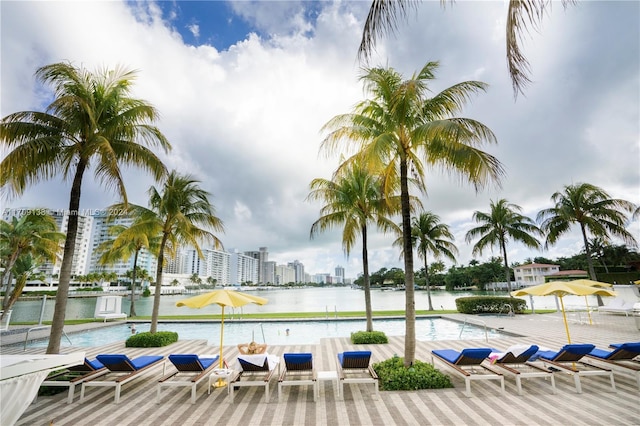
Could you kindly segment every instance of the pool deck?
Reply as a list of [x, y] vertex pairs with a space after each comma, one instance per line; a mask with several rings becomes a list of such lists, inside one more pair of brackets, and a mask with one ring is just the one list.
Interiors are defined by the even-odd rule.
[[[206, 381], [199, 385], [196, 404], [189, 404], [189, 388], [169, 388], [162, 391], [161, 405], [156, 404], [156, 384], [163, 371], [157, 369], [123, 386], [120, 404], [115, 405], [113, 388], [88, 388], [84, 403], [79, 402], [79, 389], [73, 404], [66, 404], [66, 392], [50, 397], [40, 397], [26, 411], [17, 424], [22, 425], [312, 425], [556, 425], [640, 425], [640, 392], [633, 375], [615, 373], [616, 393], [612, 391], [608, 378], [600, 376], [582, 378], [583, 394], [576, 394], [572, 377], [556, 372], [557, 395], [553, 395], [549, 383], [544, 379], [537, 378], [523, 381], [523, 396], [518, 396], [514, 379], [505, 376], [506, 394], [501, 396], [499, 385], [494, 381], [476, 381], [471, 384], [472, 398], [463, 395], [464, 382], [458, 375], [449, 374], [455, 387], [451, 389], [408, 391], [381, 391], [376, 400], [370, 385], [345, 385], [344, 400], [337, 400], [330, 382], [322, 382], [317, 402], [313, 401], [312, 389], [302, 386], [284, 388], [283, 402], [278, 402], [276, 378], [272, 379], [269, 403], [264, 402], [264, 387], [244, 387], [235, 392], [235, 402], [231, 404], [225, 389], [215, 389], [207, 396]], [[459, 350], [469, 347], [487, 346], [502, 349], [514, 344], [536, 344], [556, 350], [566, 343], [566, 334], [560, 314], [545, 314], [510, 317], [471, 317], [485, 322], [487, 326], [522, 336], [494, 339], [416, 342], [416, 360], [430, 361], [430, 350], [447, 348]], [[403, 356], [404, 341], [403, 337], [391, 337], [388, 345], [352, 345], [348, 338], [322, 339], [319, 345], [269, 345], [269, 353], [279, 356], [287, 352], [313, 352], [317, 371], [336, 370], [336, 354], [345, 350], [372, 350], [373, 362], [381, 361], [394, 355]], [[585, 324], [586, 318], [571, 317], [570, 330], [573, 343], [592, 343], [603, 349], [615, 342], [640, 341], [640, 333], [633, 318], [622, 315], [595, 313], [593, 317], [594, 324]], [[140, 349], [124, 348], [124, 342], [93, 348], [62, 347], [64, 353], [82, 350], [91, 358], [100, 353], [126, 353], [131, 357], [148, 354], [194, 353], [203, 354], [216, 353], [220, 348], [208, 346], [206, 340], [184, 340], [163, 348]], [[2, 347], [2, 354], [43, 353], [44, 348], [22, 350]], [[226, 360], [235, 360], [238, 354], [237, 347], [223, 347]], [[463, 322], [468, 316], [455, 314], [442, 316]], [[439, 363], [435, 366], [445, 373], [451, 373]]]

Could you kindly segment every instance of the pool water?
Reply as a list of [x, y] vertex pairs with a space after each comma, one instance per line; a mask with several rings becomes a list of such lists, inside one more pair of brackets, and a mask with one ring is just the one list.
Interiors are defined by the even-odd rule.
[[[259, 322], [224, 322], [224, 345], [235, 345], [253, 340], [257, 342], [277, 345], [318, 344], [321, 338], [348, 337], [353, 332], [366, 330], [365, 320], [344, 320], [340, 321]], [[416, 340], [423, 341], [468, 339], [485, 339], [485, 329], [481, 327], [466, 325], [461, 337], [462, 323], [441, 318], [418, 318], [416, 322]], [[72, 346], [81, 347], [93, 347], [126, 340], [132, 333], [131, 328], [132, 324], [119, 324], [110, 327], [69, 334]], [[218, 346], [220, 342], [220, 323], [214, 322], [186, 323], [169, 323], [163, 322], [158, 324], [158, 331], [176, 331], [180, 340], [207, 339], [209, 345]], [[374, 319], [374, 330], [383, 332], [388, 336], [403, 336], [405, 332], [405, 321], [401, 319]], [[509, 337], [498, 331], [487, 329], [488, 338]], [[151, 324], [135, 324], [135, 332], [148, 332]], [[28, 346], [33, 347], [47, 346], [47, 340], [29, 342]], [[64, 337], [61, 342], [62, 346], [70, 344]]]

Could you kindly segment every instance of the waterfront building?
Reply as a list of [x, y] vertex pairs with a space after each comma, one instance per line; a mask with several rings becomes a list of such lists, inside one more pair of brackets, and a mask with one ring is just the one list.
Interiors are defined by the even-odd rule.
[[305, 278], [304, 269], [304, 265], [300, 262], [297, 260], [292, 261], [294, 262], [289, 262], [287, 266], [293, 269], [295, 274], [295, 277], [293, 282], [298, 283], [303, 283]]

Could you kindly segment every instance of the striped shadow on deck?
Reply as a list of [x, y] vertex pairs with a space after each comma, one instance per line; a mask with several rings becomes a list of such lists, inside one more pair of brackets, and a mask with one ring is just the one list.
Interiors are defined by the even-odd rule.
[[[317, 402], [313, 402], [313, 387], [292, 387], [284, 389], [282, 402], [274, 395], [278, 383], [273, 379], [270, 402], [264, 404], [264, 389], [249, 387], [236, 390], [235, 402], [231, 405], [225, 389], [215, 389], [207, 396], [206, 380], [198, 387], [196, 403], [191, 405], [189, 388], [166, 389], [162, 394], [161, 403], [157, 405], [155, 399], [158, 376], [146, 376], [123, 387], [120, 404], [113, 404], [113, 389], [96, 388], [87, 390], [84, 403], [66, 404], [66, 393], [39, 398], [20, 419], [19, 425], [237, 425], [486, 425], [546, 425], [569, 424], [635, 425], [640, 417], [640, 395], [634, 377], [615, 374], [617, 393], [612, 393], [608, 379], [600, 377], [583, 378], [583, 394], [577, 394], [570, 376], [556, 375], [557, 395], [551, 394], [549, 384], [540, 379], [524, 380], [523, 395], [518, 397], [514, 379], [506, 377], [506, 395], [502, 396], [496, 382], [473, 382], [473, 398], [463, 395], [464, 381], [451, 373], [454, 389], [399, 392], [381, 391], [378, 399], [373, 398], [371, 385], [351, 385], [344, 388], [344, 400], [337, 400], [332, 382], [322, 382]], [[534, 337], [513, 337], [491, 340], [469, 340], [417, 342], [416, 358], [427, 362], [432, 349], [450, 349], [461, 350], [468, 347], [487, 346], [503, 349], [514, 344], [535, 344], [556, 349], [564, 344], [561, 325], [551, 322], [543, 327], [523, 319], [497, 321], [493, 326]], [[293, 345], [269, 346], [269, 352], [280, 357], [287, 352], [312, 352], [318, 371], [336, 370], [336, 354], [348, 350], [372, 350], [372, 363], [403, 354], [405, 341], [400, 337], [392, 337], [387, 345], [352, 345], [347, 338], [322, 339], [319, 345]], [[164, 348], [138, 349], [125, 348], [123, 343], [87, 349], [87, 356], [92, 357], [99, 353], [126, 353], [131, 357], [154, 354], [189, 353], [207, 354], [217, 352], [218, 348], [207, 346], [205, 339], [178, 342]], [[631, 341], [639, 335], [629, 322], [607, 330], [580, 328], [573, 341], [590, 341], [600, 347], [606, 347], [610, 340]], [[224, 357], [233, 362], [238, 354], [236, 347], [224, 347]], [[71, 352], [74, 348], [65, 348], [64, 352]], [[438, 367], [446, 374], [447, 369]]]

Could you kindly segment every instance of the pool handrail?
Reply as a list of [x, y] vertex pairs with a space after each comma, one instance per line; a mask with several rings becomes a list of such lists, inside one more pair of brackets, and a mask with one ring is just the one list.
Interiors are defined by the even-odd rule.
[[475, 318], [467, 317], [463, 323], [458, 339], [461, 339], [462, 333], [463, 333], [465, 328], [468, 323], [471, 324], [478, 326], [482, 326], [484, 329], [485, 335], [485, 339], [488, 343], [488, 335], [486, 322], [483, 321]]
[[[40, 325], [38, 326], [32, 327], [28, 329], [26, 333], [25, 338], [23, 349], [23, 351], [26, 351], [27, 345], [29, 338], [29, 333], [34, 330], [44, 329], [52, 327], [49, 325]], [[62, 333], [66, 338], [71, 346], [72, 345], [73, 345], [70, 339], [66, 333], [63, 328]]]

